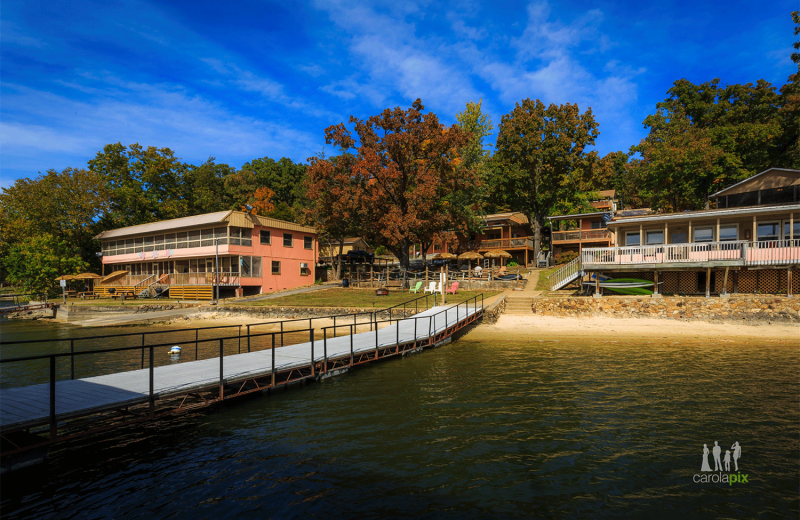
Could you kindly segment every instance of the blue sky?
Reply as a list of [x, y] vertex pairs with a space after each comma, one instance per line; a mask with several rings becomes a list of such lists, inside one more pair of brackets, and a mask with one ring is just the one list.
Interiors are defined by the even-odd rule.
[[521, 98], [538, 98], [547, 103], [578, 103], [582, 111], [591, 106], [599, 125], [598, 151], [626, 150], [645, 135], [641, 124], [677, 78], [702, 82], [718, 77], [725, 83], [747, 83], [763, 78], [780, 87], [796, 67], [790, 60], [793, 27], [789, 12], [800, 8], [798, 0], [702, 2], [579, 1], [557, 2], [360, 2], [356, 1], [294, 2], [210, 2], [73, 1], [68, 3], [31, 0], [3, 2], [0, 32], [0, 187], [51, 168], [82, 167], [108, 142], [171, 147], [182, 160], [198, 164], [212, 156], [237, 168], [250, 159], [267, 156], [302, 161], [324, 149], [323, 129], [354, 115], [363, 119], [387, 107], [407, 107], [418, 97], [448, 125], [467, 102], [480, 100], [496, 126]]

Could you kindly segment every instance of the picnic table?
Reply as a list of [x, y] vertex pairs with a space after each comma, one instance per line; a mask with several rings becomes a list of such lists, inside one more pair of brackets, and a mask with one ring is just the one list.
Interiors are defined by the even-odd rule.
[[78, 293], [78, 297], [85, 300], [86, 299], [95, 299], [99, 297], [100, 295], [95, 293], [91, 291], [85, 291], [87, 292], [82, 292]]
[[135, 299], [136, 298], [136, 294], [132, 291], [118, 291], [111, 295], [111, 297], [115, 300], [120, 297], [123, 301], [127, 298], [131, 298]]

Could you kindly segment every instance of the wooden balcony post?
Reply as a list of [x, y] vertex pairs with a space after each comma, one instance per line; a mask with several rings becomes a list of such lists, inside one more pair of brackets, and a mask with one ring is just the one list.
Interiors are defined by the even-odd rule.
[[658, 276], [658, 270], [654, 271], [654, 289], [653, 293], [654, 297], [659, 295], [658, 284], [659, 283]]
[[755, 214], [753, 217], [752, 234], [752, 238], [750, 239], [754, 242], [757, 241], [757, 217]]
[[716, 220], [716, 228], [715, 241], [719, 242], [720, 240], [720, 220], [718, 217]]
[[787, 269], [787, 295], [788, 297], [792, 297], [792, 268], [790, 265]]
[[707, 268], [706, 271], [706, 298], [710, 298], [710, 280], [711, 268]]

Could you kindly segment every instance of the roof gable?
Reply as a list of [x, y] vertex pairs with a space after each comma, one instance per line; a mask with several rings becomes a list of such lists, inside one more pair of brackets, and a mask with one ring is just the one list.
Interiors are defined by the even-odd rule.
[[708, 198], [717, 198], [717, 197], [778, 188], [796, 185], [800, 185], [800, 170], [777, 168], [770, 168], [729, 187], [713, 194]]

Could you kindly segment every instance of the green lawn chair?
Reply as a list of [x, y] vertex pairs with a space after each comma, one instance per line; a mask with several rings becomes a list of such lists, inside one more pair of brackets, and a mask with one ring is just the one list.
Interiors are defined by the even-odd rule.
[[418, 281], [416, 284], [416, 286], [414, 288], [410, 289], [410, 293], [418, 293], [420, 289], [421, 290], [423, 283], [422, 281]]

